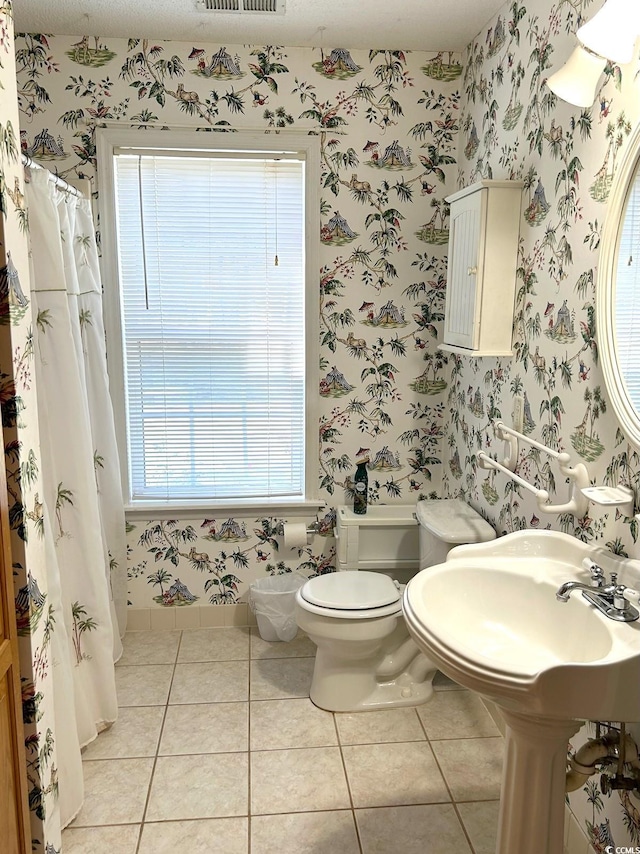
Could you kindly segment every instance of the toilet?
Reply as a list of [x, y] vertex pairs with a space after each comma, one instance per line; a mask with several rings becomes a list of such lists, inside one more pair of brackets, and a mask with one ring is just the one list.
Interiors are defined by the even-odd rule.
[[415, 505], [370, 506], [366, 515], [358, 516], [347, 506], [337, 507], [336, 534], [338, 571], [311, 578], [296, 592], [296, 618], [298, 625], [317, 646], [310, 696], [315, 705], [328, 711], [351, 712], [419, 705], [430, 698], [436, 667], [419, 649], [409, 634], [402, 614], [401, 595], [404, 585], [416, 572], [445, 561], [448, 553], [455, 545], [487, 541], [495, 538], [495, 531], [476, 511], [460, 499], [421, 500]]

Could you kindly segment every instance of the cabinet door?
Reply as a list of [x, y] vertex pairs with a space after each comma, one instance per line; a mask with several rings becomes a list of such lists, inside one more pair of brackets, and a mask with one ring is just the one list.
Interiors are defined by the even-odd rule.
[[477, 348], [478, 343], [482, 278], [482, 264], [483, 254], [481, 244], [484, 199], [485, 190], [478, 190], [453, 203], [451, 209], [449, 243], [448, 272], [444, 338], [444, 343], [471, 349]]
[[7, 497], [4, 467], [3, 463], [0, 467], [0, 850], [5, 854], [24, 854], [31, 850], [26, 791], [26, 775], [21, 703], [18, 651], [15, 622], [15, 611], [12, 572], [9, 544]]

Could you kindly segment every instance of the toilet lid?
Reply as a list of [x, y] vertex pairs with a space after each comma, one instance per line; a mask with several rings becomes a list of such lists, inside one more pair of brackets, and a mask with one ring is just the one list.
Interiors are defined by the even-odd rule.
[[341, 571], [330, 573], [310, 579], [302, 587], [301, 594], [306, 601], [316, 606], [338, 610], [362, 610], [384, 607], [398, 602], [400, 597], [399, 589], [391, 578], [383, 574], [365, 571]]

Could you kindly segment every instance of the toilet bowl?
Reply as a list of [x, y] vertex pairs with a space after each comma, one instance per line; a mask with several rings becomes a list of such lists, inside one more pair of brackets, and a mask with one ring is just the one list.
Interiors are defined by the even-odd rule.
[[[423, 501], [402, 511], [395, 505], [387, 515], [384, 507], [368, 508], [375, 511], [365, 523], [346, 508], [338, 507], [336, 533], [339, 554], [350, 567], [375, 565], [377, 571], [357, 568], [327, 574], [310, 579], [296, 592], [296, 618], [298, 625], [317, 646], [310, 696], [315, 705], [330, 711], [347, 712], [418, 705], [427, 701], [433, 692], [432, 682], [437, 668], [419, 649], [409, 634], [402, 612], [401, 597], [403, 585], [391, 577], [396, 566], [406, 580], [408, 558], [406, 550], [407, 533], [412, 528], [415, 542], [412, 574], [429, 565], [442, 562], [453, 545], [494, 539], [494, 529], [463, 501], [446, 499], [437, 501]], [[376, 544], [375, 561], [368, 560], [366, 542], [373, 534]], [[346, 557], [341, 550], [346, 542], [353, 547]], [[417, 524], [420, 528], [418, 539], [414, 536]]]
[[428, 700], [432, 692], [432, 678], [436, 668], [420, 651], [408, 632], [402, 613], [401, 600], [401, 587], [386, 575], [367, 571], [348, 571], [324, 575], [309, 580], [296, 594], [296, 617], [299, 626], [317, 646], [310, 698], [318, 707], [332, 711], [349, 711], [417, 705]]

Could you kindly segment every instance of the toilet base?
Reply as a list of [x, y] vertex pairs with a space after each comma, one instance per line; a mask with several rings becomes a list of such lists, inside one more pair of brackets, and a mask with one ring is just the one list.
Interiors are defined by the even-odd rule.
[[334, 654], [323, 646], [317, 649], [310, 694], [311, 701], [320, 708], [334, 712], [354, 712], [416, 706], [428, 701], [433, 693], [433, 678], [437, 670], [437, 666], [424, 655], [410, 638], [406, 638], [390, 653], [377, 662], [366, 656], [360, 660], [351, 659], [346, 669], [343, 656]]
[[338, 700], [332, 692], [327, 691], [326, 685], [319, 680], [316, 688], [312, 685], [310, 692], [310, 699], [316, 706], [324, 710], [334, 712], [352, 712], [388, 709], [421, 705], [429, 700], [433, 693], [432, 679], [423, 683], [417, 684], [411, 681], [405, 673], [397, 679], [386, 683], [376, 683], [372, 691], [363, 698], [353, 702]]

